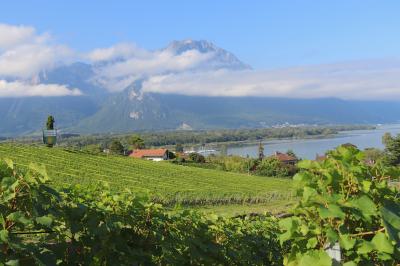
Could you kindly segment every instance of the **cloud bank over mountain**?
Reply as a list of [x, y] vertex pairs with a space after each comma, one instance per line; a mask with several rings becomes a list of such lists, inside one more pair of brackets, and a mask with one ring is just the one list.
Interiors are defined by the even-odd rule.
[[312, 98], [335, 97], [345, 99], [363, 99], [400, 100], [400, 59], [395, 58], [378, 60], [369, 60], [332, 64], [294, 67], [275, 70], [252, 70], [251, 67], [241, 62], [232, 54], [206, 41], [175, 41], [165, 48], [152, 51], [144, 49], [132, 43], [122, 43], [106, 48], [96, 48], [86, 54], [74, 51], [66, 45], [56, 43], [50, 33], [38, 33], [34, 27], [4, 24], [0, 24], [0, 97], [63, 96], [75, 96], [82, 95], [82, 88], [71, 88], [66, 84], [43, 84], [37, 76], [58, 66], [69, 64], [75, 61], [83, 61], [91, 64], [94, 74], [89, 81], [111, 92], [120, 92], [137, 80], [143, 80], [143, 92], [172, 93], [176, 94], [210, 96], [257, 96], [303, 98]]
[[211, 72], [175, 74], [153, 76], [143, 84], [143, 91], [163, 93], [175, 93], [188, 95], [229, 96], [255, 96], [301, 98], [319, 98], [334, 97], [343, 99], [364, 100], [400, 100], [400, 60], [390, 59], [392, 60], [378, 60], [336, 64], [296, 67], [278, 70], [265, 70], [233, 72], [224, 70]]
[[46, 33], [38, 34], [33, 27], [25, 26], [16, 26], [4, 24], [0, 24], [0, 97], [19, 97], [42, 96], [55, 96], [78, 95], [82, 94], [77, 88], [69, 89], [65, 85], [53, 84], [35, 84], [35, 76], [42, 71], [53, 67], [58, 62], [67, 62], [73, 57], [73, 53], [71, 49], [64, 45], [53, 44], [50, 35]]

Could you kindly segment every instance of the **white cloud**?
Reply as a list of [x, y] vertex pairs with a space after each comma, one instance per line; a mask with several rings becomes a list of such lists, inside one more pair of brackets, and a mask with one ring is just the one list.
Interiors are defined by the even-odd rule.
[[6, 49], [11, 47], [25, 42], [30, 40], [31, 38], [35, 36], [35, 30], [33, 27], [23, 26], [16, 26], [4, 24], [0, 24], [0, 50], [2, 49]]
[[40, 96], [44, 97], [65, 96], [75, 96], [82, 95], [79, 89], [73, 88], [75, 89], [70, 89], [64, 85], [52, 84], [36, 84], [36, 85], [18, 81], [10, 82], [5, 81], [7, 80], [0, 80], [0, 97], [29, 97]]
[[70, 50], [64, 46], [48, 46], [40, 44], [24, 44], [15, 47], [15, 48], [7, 50], [4, 53], [0, 54], [0, 76], [20, 78], [29, 78], [37, 74], [41, 71], [53, 67], [58, 62], [64, 58], [67, 59], [71, 54]]
[[[96, 49], [87, 55], [93, 62], [112, 60], [99, 66], [98, 65], [96, 81], [104, 86], [111, 91], [119, 91], [125, 89], [125, 87], [116, 85], [130, 84], [133, 80], [160, 74], [169, 73], [185, 72], [199, 67], [213, 57], [214, 53], [202, 53], [196, 50], [189, 50], [180, 54], [176, 54], [169, 50], [165, 50], [149, 51], [125, 44], [103, 49]], [[116, 61], [111, 61], [117, 59]]]
[[123, 43], [107, 48], [101, 48], [95, 49], [87, 54], [87, 56], [86, 56], [90, 61], [95, 62], [107, 61], [122, 58], [128, 58], [136, 56], [144, 56], [142, 55], [149, 53], [145, 50], [140, 48], [133, 44], [127, 43]]
[[51, 43], [52, 39], [48, 33], [38, 34], [33, 27], [25, 26], [17, 26], [4, 24], [0, 24], [0, 97], [20, 97], [43, 96], [76, 96], [81, 94], [80, 89], [69, 89], [66, 85], [50, 84], [32, 84], [26, 81], [34, 79], [41, 71], [46, 70], [52, 67], [60, 61], [65, 62], [69, 60], [73, 57], [73, 52], [66, 46]]
[[67, 61], [73, 56], [73, 52], [66, 46], [53, 44], [51, 41], [51, 37], [48, 33], [41, 34], [37, 34], [34, 28], [25, 26], [16, 26], [4, 24], [0, 24], [0, 77], [17, 78], [28, 79], [45, 69], [51, 68], [58, 62], [63, 61]]
[[299, 67], [278, 70], [262, 71], [224, 71], [160, 75], [149, 78], [143, 85], [143, 89], [148, 92], [171, 93], [190, 95], [223, 96], [256, 96], [302, 98], [311, 98], [334, 97], [345, 99], [378, 99], [387, 100], [400, 99], [400, 60], [377, 60], [375, 61], [363, 61], [348, 63]]

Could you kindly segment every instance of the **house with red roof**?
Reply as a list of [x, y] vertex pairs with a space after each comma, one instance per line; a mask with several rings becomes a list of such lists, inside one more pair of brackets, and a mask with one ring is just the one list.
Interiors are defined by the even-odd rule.
[[130, 157], [144, 159], [154, 161], [159, 161], [168, 160], [168, 150], [166, 149], [161, 148], [159, 149], [141, 149], [135, 150], [129, 155]]
[[271, 157], [274, 157], [280, 161], [281, 162], [286, 164], [295, 165], [298, 161], [298, 159], [296, 157], [289, 155], [285, 153], [283, 153], [276, 151], [274, 155]]

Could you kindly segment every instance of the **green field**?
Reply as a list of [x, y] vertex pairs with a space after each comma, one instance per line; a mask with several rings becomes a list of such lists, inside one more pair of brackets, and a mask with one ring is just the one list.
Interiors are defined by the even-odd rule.
[[52, 185], [58, 187], [71, 184], [91, 184], [103, 181], [109, 183], [112, 189], [121, 191], [128, 189], [137, 192], [144, 192], [149, 194], [153, 200], [166, 204], [172, 205], [177, 203], [185, 205], [223, 205], [228, 204], [239, 205], [239, 209], [243, 209], [243, 205], [256, 204], [263, 206], [268, 203], [290, 201], [292, 194], [291, 181], [286, 179], [261, 177], [200, 168], [176, 165], [166, 162], [154, 162], [119, 156], [94, 155], [57, 148], [49, 148], [42, 146], [35, 146], [12, 143], [0, 144], [0, 158], [11, 158], [17, 165], [26, 166], [32, 162], [45, 165], [51, 179]]

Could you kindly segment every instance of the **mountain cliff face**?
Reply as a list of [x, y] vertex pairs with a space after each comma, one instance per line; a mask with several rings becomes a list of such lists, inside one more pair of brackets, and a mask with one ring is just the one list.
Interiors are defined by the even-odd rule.
[[198, 51], [201, 53], [211, 53], [214, 55], [201, 68], [209, 70], [221, 69], [238, 70], [242, 70], [251, 69], [251, 66], [247, 65], [242, 62], [233, 54], [223, 49], [216, 46], [212, 43], [208, 41], [203, 40], [199, 41], [187, 40], [182, 41], [174, 41], [163, 50], [169, 51], [176, 55], [180, 55], [185, 52], [192, 50]]
[[[311, 100], [297, 99], [250, 97], [212, 97], [149, 93], [143, 93], [142, 84], [149, 76], [140, 76], [112, 93], [105, 88], [99, 80], [98, 74], [103, 67], [118, 61], [123, 62], [123, 58], [115, 59], [111, 62], [104, 62], [95, 64], [77, 63], [62, 66], [40, 74], [35, 78], [34, 82], [64, 84], [71, 88], [78, 88], [83, 92], [83, 96], [62, 97], [0, 98], [0, 136], [10, 136], [38, 132], [43, 126], [47, 116], [51, 114], [55, 116], [58, 128], [79, 133], [114, 132], [127, 132], [137, 130], [188, 129], [263, 127], [285, 122], [314, 124], [335, 123], [381, 123], [398, 121], [400, 116], [400, 105], [394, 102], [348, 101], [333, 99], [315, 99]], [[184, 40], [186, 41], [175, 41], [162, 50], [174, 55], [180, 55], [189, 51], [194, 51], [201, 54], [208, 54], [207, 60], [190, 71], [212, 71], [222, 69], [234, 71], [251, 69], [251, 67], [243, 63], [231, 53], [206, 41]]]

